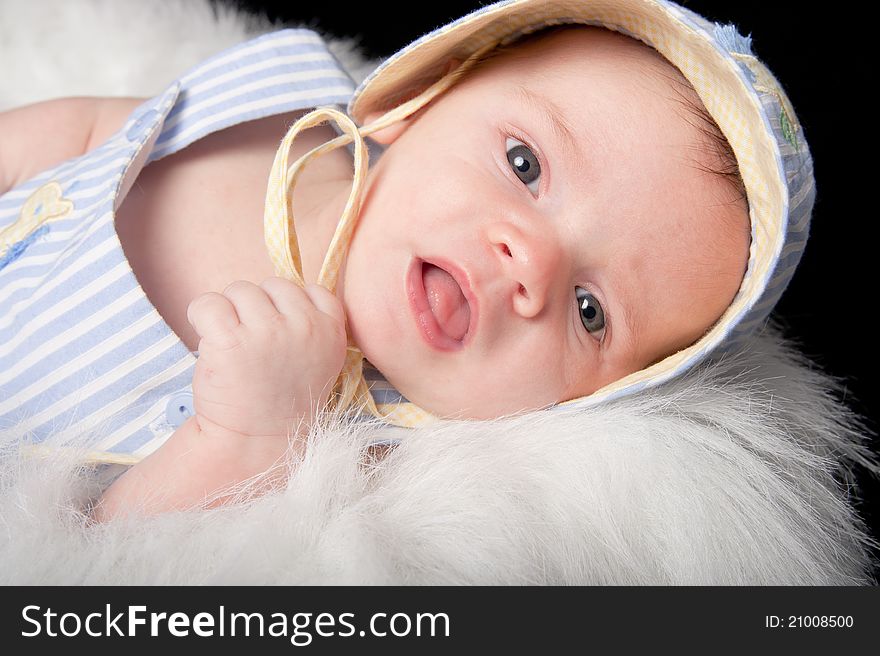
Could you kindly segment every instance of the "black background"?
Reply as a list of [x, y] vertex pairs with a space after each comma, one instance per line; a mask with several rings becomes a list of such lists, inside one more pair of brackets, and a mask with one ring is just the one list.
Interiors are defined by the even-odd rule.
[[[774, 313], [786, 328], [787, 333], [818, 366], [845, 381], [847, 403], [865, 417], [873, 434], [878, 428], [876, 333], [873, 306], [877, 299], [875, 266], [880, 257], [875, 240], [877, 215], [872, 196], [877, 187], [875, 162], [858, 156], [875, 139], [871, 106], [872, 78], [868, 78], [875, 62], [870, 33], [862, 34], [862, 26], [871, 24], [867, 16], [860, 22], [857, 3], [835, 20], [826, 6], [817, 3], [771, 2], [764, 0], [692, 0], [680, 3], [714, 21], [735, 23], [742, 34], [751, 34], [753, 50], [780, 79], [796, 110], [814, 158], [818, 192], [807, 250], [793, 281]], [[324, 33], [357, 37], [367, 57], [387, 56], [433, 29], [489, 3], [460, 0], [437, 2], [342, 2], [326, 3], [260, 0], [243, 0], [231, 3], [285, 23], [304, 24]], [[880, 489], [877, 479], [862, 471], [858, 479], [864, 501], [858, 507], [876, 536], [880, 535]], [[874, 450], [880, 452], [880, 440], [873, 440]]]

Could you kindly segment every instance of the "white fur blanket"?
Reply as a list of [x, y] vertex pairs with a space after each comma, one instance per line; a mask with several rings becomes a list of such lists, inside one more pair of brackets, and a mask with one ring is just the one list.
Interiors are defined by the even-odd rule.
[[[283, 492], [217, 511], [173, 514], [145, 520], [89, 526], [80, 510], [104, 482], [98, 472], [80, 466], [74, 453], [41, 460], [22, 454], [14, 428], [0, 437], [0, 583], [174, 583], [729, 584], [846, 584], [870, 582], [870, 542], [851, 506], [852, 466], [872, 466], [861, 423], [833, 397], [837, 387], [768, 329], [748, 350], [712, 368], [705, 367], [652, 392], [583, 412], [555, 415], [540, 413], [492, 422], [448, 422], [407, 433], [402, 444], [381, 462], [362, 466], [362, 446], [382, 428], [341, 424], [313, 433], [304, 460]], [[270, 27], [229, 10], [214, 14], [207, 2], [35, 1], [29, 4], [0, 0], [0, 59], [5, 73], [0, 108], [62, 94], [149, 95], [201, 58]], [[371, 68], [348, 42], [336, 41], [335, 52], [358, 80]], [[57, 38], [36, 41], [27, 26], [41, 25]]]

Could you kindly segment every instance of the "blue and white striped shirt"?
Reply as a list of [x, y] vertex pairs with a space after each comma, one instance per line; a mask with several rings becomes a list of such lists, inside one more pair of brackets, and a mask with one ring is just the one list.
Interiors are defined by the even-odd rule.
[[41, 174], [0, 196], [0, 231], [21, 223], [25, 208], [39, 217], [57, 212], [53, 218], [39, 220], [26, 236], [0, 251], [0, 429], [14, 427], [33, 441], [59, 444], [85, 433], [95, 435], [94, 451], [113, 453], [104, 460], [124, 462], [139, 459], [156, 449], [191, 410], [190, 389], [195, 358], [150, 303], [128, 263], [115, 230], [114, 215], [141, 170], [148, 163], [177, 152], [205, 135], [246, 121], [317, 106], [344, 108], [356, 87], [318, 34], [306, 28], [274, 32], [229, 49], [199, 65], [160, 94], [135, 110], [121, 130], [96, 149]]

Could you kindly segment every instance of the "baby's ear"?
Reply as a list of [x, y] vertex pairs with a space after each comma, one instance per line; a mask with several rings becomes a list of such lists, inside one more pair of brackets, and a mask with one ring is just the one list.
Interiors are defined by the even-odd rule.
[[[409, 116], [387, 127], [373, 133], [369, 136], [376, 141], [387, 146], [398, 138], [412, 122], [430, 103], [430, 102]], [[444, 66], [442, 70], [441, 77], [453, 70], [461, 63], [462, 59], [450, 58]], [[365, 126], [370, 124], [382, 116], [386, 112], [377, 112], [369, 113], [365, 115], [363, 125]], [[417, 89], [408, 94], [408, 99], [414, 98], [426, 89]]]

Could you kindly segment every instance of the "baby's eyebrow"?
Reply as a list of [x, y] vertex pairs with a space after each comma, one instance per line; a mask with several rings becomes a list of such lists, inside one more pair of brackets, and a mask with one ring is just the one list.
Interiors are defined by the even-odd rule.
[[523, 85], [516, 85], [514, 88], [520, 98], [531, 106], [532, 110], [544, 119], [551, 128], [561, 145], [566, 157], [577, 166], [576, 171], [585, 167], [585, 161], [579, 147], [574, 131], [562, 110], [553, 101], [542, 94], [536, 92]]

